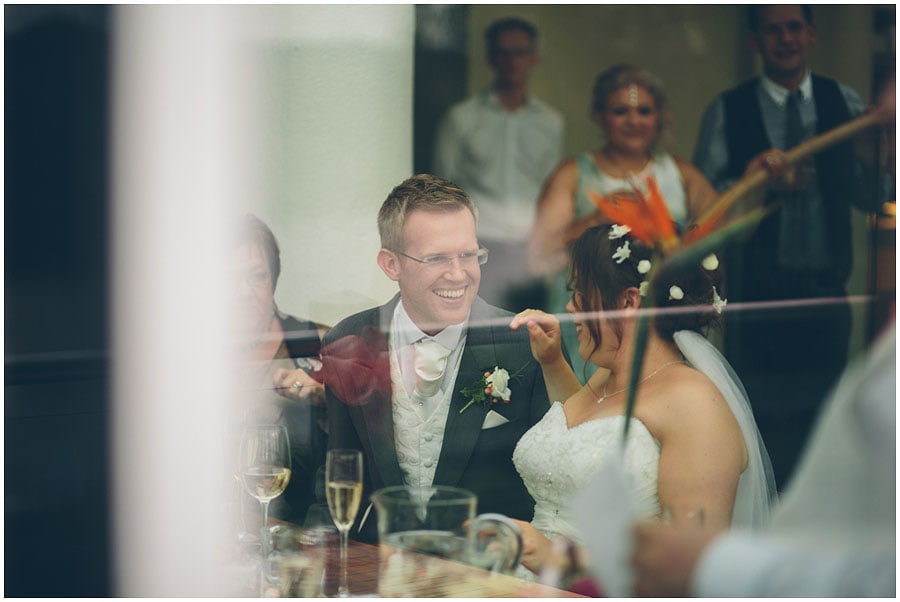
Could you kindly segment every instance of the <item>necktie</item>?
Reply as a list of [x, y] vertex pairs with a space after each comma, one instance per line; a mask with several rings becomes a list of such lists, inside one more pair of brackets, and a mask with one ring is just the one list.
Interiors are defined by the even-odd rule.
[[799, 90], [793, 90], [788, 96], [786, 107], [785, 136], [785, 150], [792, 148], [801, 142], [803, 133], [803, 128], [800, 113], [800, 106], [801, 94]]
[[416, 391], [422, 398], [428, 398], [439, 392], [441, 382], [446, 366], [450, 350], [433, 340], [429, 339], [424, 339], [414, 344], [414, 369], [416, 376]]
[[[805, 265], [809, 262], [810, 248], [810, 222], [812, 218], [809, 199], [804, 196], [804, 178], [809, 177], [804, 175], [812, 170], [811, 160], [803, 164], [797, 165], [789, 176], [789, 181], [795, 188], [784, 195], [786, 201], [780, 212], [779, 262], [783, 266]], [[800, 113], [801, 91], [797, 89], [789, 93], [786, 104], [785, 129], [785, 151], [793, 148], [802, 141], [803, 129]]]

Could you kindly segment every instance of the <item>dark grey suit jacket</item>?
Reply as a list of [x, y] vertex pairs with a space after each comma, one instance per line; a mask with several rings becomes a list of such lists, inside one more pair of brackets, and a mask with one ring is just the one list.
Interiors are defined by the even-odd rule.
[[[526, 521], [532, 519], [534, 504], [512, 462], [512, 453], [520, 437], [544, 415], [550, 405], [540, 367], [532, 358], [526, 329], [514, 331], [508, 327], [512, 314], [476, 298], [471, 310], [466, 342], [461, 359], [445, 430], [443, 444], [434, 476], [434, 484], [460, 487], [478, 494], [478, 513], [495, 512]], [[368, 517], [361, 532], [358, 527], [373, 491], [383, 487], [404, 484], [394, 445], [394, 433], [390, 397], [376, 392], [354, 403], [346, 404], [326, 382], [329, 422], [329, 449], [345, 448], [358, 449], [364, 453], [364, 501], [350, 536], [365, 541], [377, 541], [375, 509]], [[496, 366], [507, 369], [511, 375], [521, 369], [509, 384], [511, 395], [510, 403], [474, 404], [460, 414], [460, 409], [469, 401], [459, 392]], [[358, 313], [340, 322], [325, 336], [325, 346], [345, 336], [359, 334], [365, 327], [378, 328], [387, 335], [392, 316], [400, 295], [385, 305]], [[491, 408], [510, 421], [495, 428], [482, 430], [483, 419]]]

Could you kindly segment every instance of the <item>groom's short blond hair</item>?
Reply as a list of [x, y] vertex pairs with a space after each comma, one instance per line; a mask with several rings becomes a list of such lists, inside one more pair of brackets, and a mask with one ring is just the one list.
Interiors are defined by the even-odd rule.
[[378, 214], [378, 226], [382, 247], [395, 252], [404, 250], [403, 228], [408, 215], [416, 210], [438, 213], [447, 213], [467, 208], [471, 212], [477, 223], [477, 210], [469, 197], [463, 189], [448, 180], [429, 174], [419, 174], [406, 179], [393, 189], [383, 203]]

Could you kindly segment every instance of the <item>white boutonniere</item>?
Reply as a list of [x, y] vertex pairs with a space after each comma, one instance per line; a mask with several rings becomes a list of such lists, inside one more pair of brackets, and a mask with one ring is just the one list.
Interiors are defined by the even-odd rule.
[[462, 395], [470, 399], [459, 413], [463, 412], [475, 403], [509, 403], [511, 398], [511, 392], [509, 388], [509, 383], [511, 379], [516, 377], [523, 368], [521, 368], [512, 375], [505, 369], [495, 366], [493, 371], [487, 370], [483, 372], [483, 376], [468, 386], [459, 391]]

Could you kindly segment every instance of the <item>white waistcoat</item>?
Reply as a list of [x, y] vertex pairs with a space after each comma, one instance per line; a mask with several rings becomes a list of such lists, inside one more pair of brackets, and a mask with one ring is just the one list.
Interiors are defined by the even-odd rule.
[[394, 429], [394, 443], [399, 464], [404, 477], [405, 484], [411, 486], [432, 486], [436, 467], [440, 455], [450, 403], [462, 353], [458, 354], [457, 361], [447, 369], [451, 372], [445, 375], [446, 390], [436, 394], [429, 401], [438, 401], [433, 411], [426, 417], [422, 407], [411, 400], [404, 385], [395, 353], [390, 353], [392, 389], [392, 413]]

